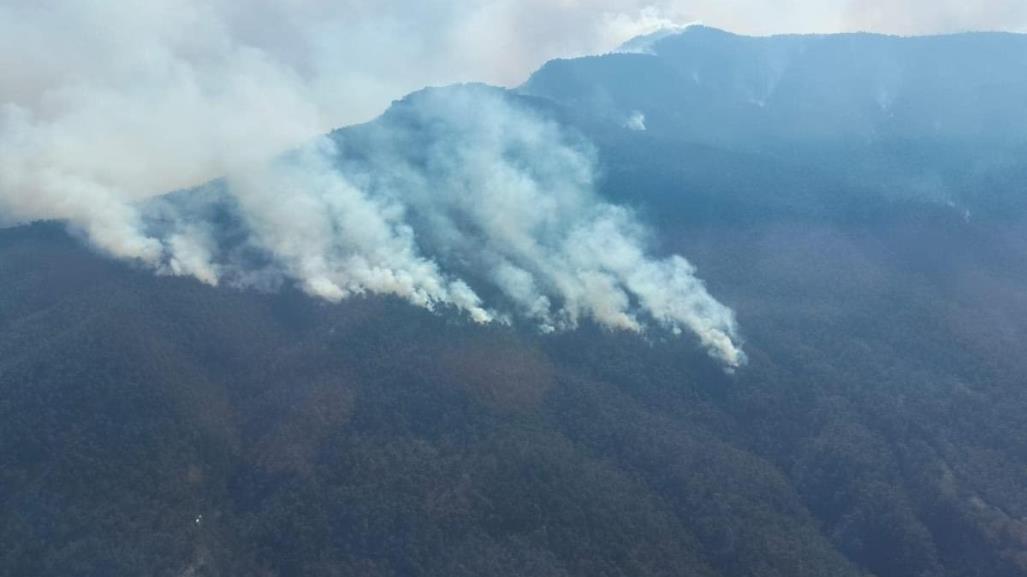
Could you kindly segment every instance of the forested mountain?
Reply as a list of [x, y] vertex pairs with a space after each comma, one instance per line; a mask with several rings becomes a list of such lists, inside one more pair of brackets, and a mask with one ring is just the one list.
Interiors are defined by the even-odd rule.
[[628, 120], [634, 112], [645, 114], [647, 130], [698, 141], [759, 148], [775, 143], [814, 140], [826, 142], [868, 142], [895, 139], [1022, 143], [1027, 124], [1022, 113], [1027, 90], [1027, 65], [1022, 56], [1027, 44], [1025, 35], [990, 33], [905, 38], [868, 34], [810, 35], [747, 37], [695, 25], [678, 34], [625, 46], [625, 53], [549, 62], [531, 77], [522, 90], [586, 109], [590, 114]]
[[[96, 254], [55, 222], [0, 230], [0, 576], [241, 575], [292, 576], [756, 576], [1001, 577], [1027, 575], [1027, 87], [1025, 37], [985, 35], [906, 39], [860, 35], [755, 39], [694, 27], [626, 53], [549, 63], [517, 91], [467, 86], [427, 90], [398, 101], [380, 120], [334, 132], [339, 163], [377, 185], [370, 153], [384, 141], [403, 143], [416, 164], [436, 141], [454, 136], [450, 126], [423, 112], [433, 100], [501, 97], [531, 110], [594, 146], [602, 198], [632, 207], [652, 228], [659, 253], [686, 255], [716, 297], [735, 311], [749, 362], [730, 372], [687, 335], [619, 332], [585, 322], [576, 330], [545, 333], [529, 323], [479, 325], [444, 308], [430, 312], [387, 297], [356, 297], [337, 304], [314, 299], [288, 284], [264, 291], [161, 275]], [[225, 243], [239, 224], [214, 185], [164, 200], [217, 213]]]

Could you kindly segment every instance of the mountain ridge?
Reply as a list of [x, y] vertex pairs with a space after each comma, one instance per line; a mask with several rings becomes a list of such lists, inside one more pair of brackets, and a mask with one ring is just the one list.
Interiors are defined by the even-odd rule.
[[[979, 33], [925, 37], [896, 37], [856, 34], [834, 35], [746, 37], [696, 26], [655, 42], [652, 54], [614, 54], [548, 62], [521, 87], [520, 91], [589, 108], [593, 114], [627, 116], [637, 110], [653, 120], [648, 127], [699, 141], [741, 146], [747, 136], [761, 139], [795, 141], [824, 138], [873, 139], [920, 137], [981, 139], [986, 136], [1008, 143], [1023, 143], [1024, 125], [1025, 65], [1013, 55], [1027, 46], [1027, 34]], [[952, 94], [946, 97], [936, 87], [946, 85]], [[942, 103], [924, 107], [926, 101]], [[717, 128], [729, 133], [718, 136]]]
[[[409, 96], [373, 123], [333, 131], [333, 168], [364, 177], [357, 183], [373, 188], [373, 146], [392, 145], [412, 168], [431, 165], [426, 150], [469, 128], [423, 110], [426, 100], [460, 96], [463, 111], [483, 96], [513, 99], [596, 160], [596, 197], [628, 208], [650, 225], [654, 253], [687, 255], [713, 293], [736, 313], [749, 363], [729, 375], [693, 341], [658, 332], [642, 338], [585, 321], [575, 330], [546, 334], [525, 323], [480, 325], [441, 306], [431, 313], [396, 296], [356, 295], [337, 304], [309, 297], [297, 282], [242, 289], [147, 271], [138, 263], [112, 260], [85, 246], [55, 222], [0, 230], [0, 546], [0, 577], [91, 575], [318, 577], [626, 576], [781, 577], [1017, 577], [1027, 574], [1027, 390], [1027, 212], [1023, 194], [1027, 163], [1019, 145], [912, 140], [798, 145], [710, 138], [686, 122], [661, 124], [683, 106], [672, 81], [661, 96], [648, 75], [690, 66], [633, 54], [546, 66], [545, 95], [478, 86], [434, 89]], [[175, 219], [212, 224], [228, 252], [262, 263], [221, 183], [160, 199], [147, 226], [174, 231]], [[609, 109], [590, 106], [596, 85], [617, 97]], [[746, 116], [711, 116], [751, 136]], [[625, 125], [625, 113], [646, 112], [645, 130]], [[524, 158], [504, 149], [503, 158], [516, 167]], [[633, 97], [655, 95], [643, 111]]]

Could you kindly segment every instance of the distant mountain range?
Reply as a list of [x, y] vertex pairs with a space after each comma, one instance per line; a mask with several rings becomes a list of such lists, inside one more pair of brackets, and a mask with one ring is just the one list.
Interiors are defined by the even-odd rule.
[[548, 62], [519, 89], [524, 93], [547, 97], [594, 116], [627, 123], [636, 114], [644, 115], [646, 131], [695, 142], [759, 149], [769, 144], [867, 144], [909, 140], [1022, 145], [1027, 141], [1027, 63], [1021, 55], [1027, 50], [1027, 36], [999, 33], [909, 38], [865, 34], [746, 37], [695, 25], [679, 33], [627, 47], [631, 52]]

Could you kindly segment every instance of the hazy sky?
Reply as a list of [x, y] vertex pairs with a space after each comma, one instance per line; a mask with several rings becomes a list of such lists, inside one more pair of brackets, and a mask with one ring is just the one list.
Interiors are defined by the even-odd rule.
[[662, 10], [697, 19], [709, 25], [749, 34], [768, 34], [794, 32], [833, 32], [868, 31], [906, 35], [945, 33], [975, 30], [1027, 31], [1027, 3], [1020, 0], [786, 0], [771, 1], [757, 0], [687, 1], [669, 0], [660, 4]]

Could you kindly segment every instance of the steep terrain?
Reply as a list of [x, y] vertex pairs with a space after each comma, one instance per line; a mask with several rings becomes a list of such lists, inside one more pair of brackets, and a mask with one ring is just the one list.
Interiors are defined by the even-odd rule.
[[[903, 40], [865, 36], [747, 39], [701, 28], [651, 46], [650, 52], [550, 63], [518, 93], [506, 94], [595, 143], [603, 197], [634, 207], [654, 228], [660, 253], [687, 255], [717, 298], [736, 311], [749, 363], [730, 374], [690, 338], [655, 332], [644, 338], [592, 326], [546, 335], [526, 323], [480, 326], [445, 309], [432, 313], [383, 297], [324, 303], [289, 287], [266, 293], [153, 274], [94, 254], [55, 223], [0, 230], [0, 576], [223, 575], [326, 576], [597, 575], [993, 577], [1027, 575], [1027, 212], [1024, 208], [1026, 99], [1018, 99], [1023, 38], [1005, 35]], [[401, 133], [414, 154], [447, 132], [416, 114], [421, 101], [469, 89], [456, 87], [408, 96], [376, 123], [335, 132], [344, 166], [361, 167], [361, 150]], [[934, 85], [898, 68], [894, 105], [910, 109], [908, 119], [892, 125], [876, 105], [873, 121], [842, 114], [872, 102], [877, 86], [853, 87], [904, 61]], [[970, 87], [992, 81], [1006, 83], [950, 130], [923, 136], [930, 117], [970, 107]], [[750, 80], [765, 72], [768, 54], [781, 55], [780, 76], [761, 107], [745, 101]], [[958, 61], [913, 56], [946, 45], [978, 75], [970, 85], [955, 81]], [[706, 93], [684, 88], [694, 70], [704, 71]], [[948, 86], [932, 113], [919, 103]], [[635, 111], [645, 115], [644, 131], [624, 123]], [[808, 92], [814, 78], [844, 89]], [[867, 140], [864, 128], [873, 124], [889, 135]], [[965, 47], [990, 46], [993, 62]], [[234, 226], [230, 206], [220, 218], [227, 232]]]

